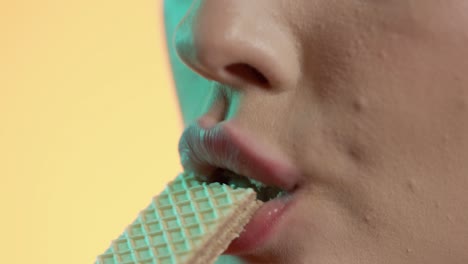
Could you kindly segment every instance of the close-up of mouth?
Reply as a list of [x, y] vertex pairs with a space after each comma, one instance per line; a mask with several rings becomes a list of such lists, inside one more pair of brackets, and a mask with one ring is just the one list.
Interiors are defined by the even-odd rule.
[[2, 263], [67, 264], [373, 264], [468, 264], [468, 0], [338, 0], [241, 0], [73, 1], [25, 0], [0, 2], [0, 141], [0, 205], [3, 215]]
[[274, 149], [261, 143], [234, 126], [232, 122], [223, 122], [211, 128], [205, 129], [196, 124], [188, 127], [184, 132], [179, 143], [179, 151], [182, 164], [185, 170], [195, 172], [200, 181], [211, 183], [217, 182], [228, 185], [234, 188], [251, 188], [257, 193], [257, 199], [263, 202], [262, 206], [254, 215], [238, 238], [233, 241], [225, 252], [229, 254], [246, 254], [260, 247], [268, 242], [278, 230], [276, 230], [281, 219], [285, 218], [287, 210], [294, 200], [294, 195], [300, 187], [300, 174], [291, 161]]

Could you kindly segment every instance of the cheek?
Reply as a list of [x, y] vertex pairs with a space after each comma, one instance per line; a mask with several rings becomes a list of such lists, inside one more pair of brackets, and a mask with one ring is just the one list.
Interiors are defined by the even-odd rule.
[[[307, 111], [313, 111], [311, 129], [304, 128], [300, 130], [313, 130], [314, 137], [321, 140], [311, 139], [314, 150], [308, 150], [317, 156], [321, 156], [325, 150], [336, 153], [336, 157], [342, 157], [342, 163], [348, 166], [365, 165], [372, 166], [401, 156], [414, 160], [415, 155], [428, 164], [440, 159], [438, 151], [451, 149], [460, 154], [465, 152], [464, 144], [468, 130], [467, 97], [468, 73], [468, 38], [463, 38], [468, 34], [460, 32], [460, 27], [450, 24], [455, 20], [461, 23], [463, 19], [459, 17], [448, 20], [446, 16], [451, 7], [438, 7], [433, 3], [415, 11], [409, 7], [389, 8], [377, 2], [363, 7], [347, 6], [348, 15], [337, 10], [337, 15], [343, 23], [327, 16], [319, 17], [321, 22], [310, 26], [304, 57], [304, 69], [306, 78], [296, 100], [309, 102]], [[349, 13], [358, 14], [367, 19], [354, 19]], [[436, 26], [430, 22], [437, 18], [440, 22]], [[302, 123], [297, 126], [304, 127], [308, 125]], [[441, 12], [436, 12], [435, 8], [441, 8]], [[388, 15], [396, 15], [394, 20]], [[454, 157], [450, 154], [447, 159]]]
[[[420, 13], [417, 21], [407, 18], [402, 20], [413, 22], [406, 25], [395, 24], [378, 16], [372, 19], [374, 27], [370, 29], [362, 23], [351, 18], [342, 17], [346, 23], [336, 24], [334, 20], [324, 18], [321, 25], [312, 25], [310, 31], [317, 35], [308, 38], [310, 49], [304, 49], [304, 71], [306, 76], [296, 94], [295, 115], [289, 122], [294, 129], [295, 138], [302, 141], [295, 144], [301, 154], [300, 160], [307, 173], [329, 186], [344, 183], [354, 189], [361, 183], [370, 186], [382, 186], [383, 181], [389, 186], [406, 186], [409, 177], [418, 177], [429, 186], [436, 188], [441, 181], [440, 176], [452, 170], [454, 187], [464, 179], [456, 176], [468, 172], [468, 165], [461, 157], [468, 157], [468, 113], [467, 108], [468, 86], [468, 42], [463, 41], [457, 29], [445, 24], [445, 33], [442, 27], [431, 27], [429, 23], [423, 23], [426, 13]], [[385, 188], [377, 187], [385, 193]]]

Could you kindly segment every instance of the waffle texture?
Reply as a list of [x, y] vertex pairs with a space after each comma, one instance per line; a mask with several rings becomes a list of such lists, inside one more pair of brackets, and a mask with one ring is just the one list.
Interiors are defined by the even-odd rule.
[[218, 256], [226, 249], [230, 242], [241, 232], [243, 227], [261, 204], [256, 198], [256, 193], [252, 189], [234, 188], [217, 183], [208, 184], [197, 181], [193, 174], [184, 173], [180, 175], [166, 187], [162, 193], [152, 199], [151, 204], [139, 214], [137, 218], [118, 239], [114, 240], [106, 252], [98, 257], [95, 263], [100, 264], [200, 264], [214, 263]]

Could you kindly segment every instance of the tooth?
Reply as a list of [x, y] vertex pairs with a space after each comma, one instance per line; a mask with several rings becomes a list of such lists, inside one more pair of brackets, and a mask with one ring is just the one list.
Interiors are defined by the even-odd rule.
[[262, 184], [264, 183], [258, 181], [254, 179], [248, 178], [249, 181], [255, 186], [256, 186], [256, 188], [260, 190], [261, 189], [266, 187], [266, 185]]
[[251, 188], [252, 187], [249, 181], [248, 181], [244, 178], [240, 177], [236, 177], [234, 178], [230, 178], [229, 181], [229, 185], [235, 187], [247, 188]]
[[281, 190], [282, 191], [278, 192], [277, 196], [274, 198], [278, 198], [283, 196], [287, 194], [285, 191]]
[[246, 177], [241, 176], [233, 172], [226, 170], [225, 169], [224, 175], [229, 178], [228, 183], [231, 187], [252, 188], [255, 189]]
[[285, 193], [282, 190], [276, 187], [268, 186], [254, 179], [248, 178], [244, 176], [238, 174], [227, 169], [219, 169], [220, 179], [226, 179], [226, 183], [233, 188], [252, 188], [257, 194], [257, 199], [265, 202], [281, 196]]
[[265, 192], [268, 198], [272, 199], [276, 197], [281, 190], [279, 188], [273, 187], [267, 187], [264, 192]]

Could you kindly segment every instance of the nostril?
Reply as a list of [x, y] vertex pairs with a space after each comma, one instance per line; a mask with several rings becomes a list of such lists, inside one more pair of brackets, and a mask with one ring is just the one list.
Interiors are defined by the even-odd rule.
[[253, 67], [247, 64], [243, 63], [235, 63], [237, 64], [232, 64], [228, 66], [225, 68], [227, 72], [241, 79], [250, 83], [255, 83], [253, 84], [267, 88], [271, 87], [270, 86], [270, 84], [268, 80], [263, 74]]

